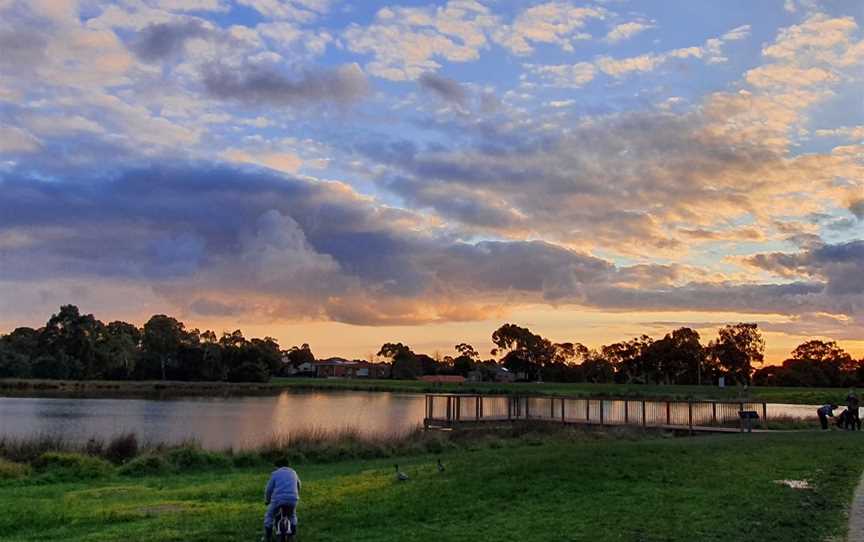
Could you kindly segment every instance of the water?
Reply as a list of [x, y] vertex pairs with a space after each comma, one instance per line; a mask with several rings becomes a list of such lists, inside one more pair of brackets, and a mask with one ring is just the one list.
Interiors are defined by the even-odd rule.
[[214, 449], [252, 447], [279, 435], [288, 435], [292, 432], [317, 429], [334, 430], [353, 428], [365, 434], [380, 435], [404, 433], [422, 424], [424, 412], [424, 399], [422, 395], [388, 393], [337, 392], [321, 393], [285, 393], [277, 396], [220, 398], [186, 398], [161, 400], [133, 399], [55, 398], [0, 398], [0, 436], [27, 438], [40, 434], [60, 435], [72, 441], [83, 442], [92, 437], [108, 438], [126, 432], [135, 432], [142, 441], [174, 443], [194, 438], [204, 447]]
[[[417, 394], [346, 392], [284, 393], [277, 396], [255, 397], [222, 397], [163, 399], [30, 398], [10, 397], [0, 398], [0, 437], [29, 438], [39, 434], [59, 435], [71, 441], [83, 442], [92, 437], [108, 438], [126, 432], [135, 432], [142, 441], [171, 443], [191, 439], [210, 449], [253, 447], [276, 436], [312, 429], [337, 430], [352, 428], [368, 435], [384, 435], [404, 433], [422, 424], [425, 411], [424, 396]], [[816, 405], [769, 404], [768, 409], [769, 419], [780, 415], [794, 418], [815, 420]], [[606, 412], [611, 413], [621, 409], [620, 401], [603, 401]], [[598, 406], [594, 405], [592, 418], [596, 417]]]

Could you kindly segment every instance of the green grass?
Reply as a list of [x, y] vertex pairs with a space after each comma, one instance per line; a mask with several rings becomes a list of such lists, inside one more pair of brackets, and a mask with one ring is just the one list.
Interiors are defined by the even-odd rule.
[[[824, 433], [732, 435], [694, 438], [611, 439], [583, 433], [554, 436], [529, 436], [441, 454], [447, 472], [437, 473], [432, 455], [401, 457], [398, 462], [412, 480], [400, 484], [393, 479], [393, 459], [357, 460], [297, 467], [304, 484], [300, 509], [302, 541], [522, 541], [749, 541], [772, 542], [842, 540], [846, 523], [845, 511], [863, 467], [861, 434], [835, 431]], [[213, 468], [188, 474], [134, 477], [115, 474], [84, 482], [56, 481], [36, 472], [23, 479], [0, 481], [0, 539], [13, 541], [223, 541], [256, 540], [263, 511], [262, 495], [268, 468]], [[774, 483], [779, 479], [807, 479], [814, 489], [797, 490]]]
[[184, 382], [140, 381], [75, 381], [0, 379], [0, 395], [127, 397], [132, 396], [155, 397], [184, 395], [233, 396], [274, 394], [286, 390], [309, 391], [377, 391], [423, 393], [538, 394], [542, 395], [679, 399], [747, 400], [780, 403], [807, 404], [842, 403], [849, 389], [844, 388], [752, 387], [745, 391], [742, 387], [728, 387], [723, 389], [713, 386], [568, 383], [495, 383], [490, 382], [457, 384], [451, 383], [441, 384], [408, 380], [289, 378], [275, 378], [269, 383]]

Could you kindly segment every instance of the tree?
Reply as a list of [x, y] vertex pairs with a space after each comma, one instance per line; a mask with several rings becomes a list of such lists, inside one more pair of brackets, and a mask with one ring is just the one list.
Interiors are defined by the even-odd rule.
[[102, 377], [112, 379], [125, 379], [133, 377], [138, 360], [142, 335], [142, 331], [132, 324], [120, 321], [113, 321], [106, 326], [98, 347], [98, 356], [103, 360], [100, 364], [103, 369]]
[[[178, 360], [178, 353], [186, 338], [185, 325], [174, 318], [164, 315], [154, 315], [143, 327], [142, 347], [144, 359], [150, 362], [150, 367], [145, 368], [148, 376], [155, 376], [154, 372], [158, 374], [162, 380], [166, 380], [169, 370], [176, 368]], [[158, 370], [153, 372], [152, 367], [153, 363], [157, 364]]]
[[300, 346], [293, 346], [286, 352], [286, 356], [290, 365], [296, 368], [305, 363], [314, 363], [316, 359], [309, 345], [304, 343]]
[[700, 341], [699, 333], [690, 328], [682, 327], [671, 332], [662, 339], [649, 344], [642, 353], [642, 366], [649, 382], [668, 384], [700, 384], [705, 353]]
[[783, 362], [782, 366], [767, 367], [754, 373], [754, 380], [766, 385], [835, 387], [851, 385], [855, 385], [858, 381], [858, 375], [859, 363], [833, 341], [827, 342], [819, 340], [812, 340], [801, 344], [793, 350], [791, 357]]
[[645, 353], [654, 341], [645, 334], [630, 341], [615, 343], [601, 347], [600, 357], [610, 362], [615, 369], [619, 381], [626, 383], [648, 383], [650, 378], [649, 369], [645, 363]]
[[719, 330], [717, 339], [709, 344], [708, 351], [709, 358], [721, 369], [724, 375], [730, 377], [732, 381], [743, 384], [749, 384], [754, 363], [763, 364], [765, 343], [756, 323], [740, 323], [725, 326]]
[[415, 379], [423, 374], [423, 368], [421, 362], [409, 347], [400, 343], [385, 343], [381, 348], [377, 355], [382, 357], [389, 358], [392, 363], [391, 377], [395, 379]]
[[99, 366], [99, 359], [96, 354], [96, 345], [102, 338], [104, 331], [104, 324], [94, 318], [92, 314], [82, 315], [76, 305], [65, 305], [60, 307], [60, 311], [52, 316], [40, 333], [41, 365], [45, 370], [50, 362], [49, 358], [53, 358], [56, 363], [64, 365], [47, 373], [63, 374], [62, 378], [83, 379], [101, 377], [105, 368]]
[[552, 361], [555, 351], [551, 341], [533, 333], [529, 329], [510, 324], [504, 324], [492, 334], [492, 340], [496, 347], [491, 354], [496, 355], [502, 352], [506, 352], [501, 359], [507, 369], [517, 374], [521, 374], [526, 380], [538, 380], [541, 375], [541, 369]]

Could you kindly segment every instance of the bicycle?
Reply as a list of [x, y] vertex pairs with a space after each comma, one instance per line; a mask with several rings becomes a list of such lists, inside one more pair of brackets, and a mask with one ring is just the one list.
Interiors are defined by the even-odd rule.
[[278, 507], [274, 516], [274, 528], [273, 533], [277, 542], [292, 542], [296, 540], [297, 526], [291, 519], [294, 515], [295, 509], [294, 505], [283, 505]]

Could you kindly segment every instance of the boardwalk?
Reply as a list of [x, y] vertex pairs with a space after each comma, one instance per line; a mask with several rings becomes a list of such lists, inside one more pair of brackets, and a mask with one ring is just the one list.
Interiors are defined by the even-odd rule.
[[740, 411], [755, 412], [760, 418], [753, 423], [757, 431], [768, 426], [766, 402], [756, 402], [647, 400], [627, 398], [461, 395], [457, 394], [428, 394], [426, 398], [426, 411], [424, 422], [426, 428], [451, 428], [501, 424], [525, 420], [548, 423], [609, 426], [626, 425], [698, 432], [729, 432], [745, 430], [746, 424], [739, 416]]

